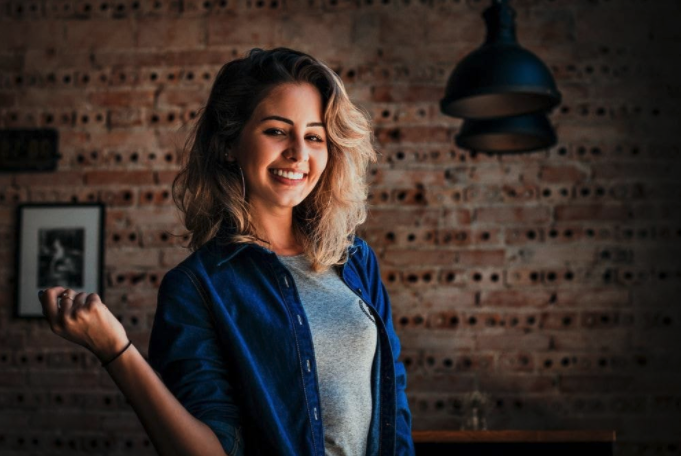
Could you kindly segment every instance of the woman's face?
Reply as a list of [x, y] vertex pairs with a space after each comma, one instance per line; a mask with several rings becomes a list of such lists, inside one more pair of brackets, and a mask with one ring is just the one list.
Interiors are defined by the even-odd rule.
[[323, 122], [323, 109], [321, 95], [315, 87], [307, 83], [296, 84], [286, 83], [275, 87], [257, 107], [245, 126], [232, 154], [243, 170], [247, 193], [249, 201], [256, 210], [274, 213], [285, 209], [290, 211], [295, 206], [301, 203], [313, 190], [326, 166], [328, 159], [328, 152], [326, 132]]

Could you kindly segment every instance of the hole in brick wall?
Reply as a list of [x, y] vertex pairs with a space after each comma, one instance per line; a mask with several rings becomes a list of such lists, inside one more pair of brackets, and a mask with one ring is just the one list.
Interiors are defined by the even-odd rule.
[[455, 326], [458, 325], [459, 321], [459, 318], [456, 316], [452, 316], [449, 321], [449, 322], [451, 326]]
[[532, 325], [534, 324], [536, 320], [534, 316], [528, 316], [526, 320], [526, 321], [528, 325]]
[[550, 359], [546, 359], [544, 362], [544, 366], [547, 368], [551, 368], [553, 364], [553, 361]]
[[493, 282], [497, 282], [499, 279], [499, 275], [495, 273], [493, 273], [490, 277], [491, 281]]
[[468, 323], [473, 326], [477, 324], [477, 318], [473, 316], [471, 316], [470, 318], [469, 316]]

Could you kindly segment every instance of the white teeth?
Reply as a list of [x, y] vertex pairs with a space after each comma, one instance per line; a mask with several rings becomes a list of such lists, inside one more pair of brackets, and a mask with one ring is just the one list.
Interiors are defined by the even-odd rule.
[[300, 180], [304, 177], [304, 173], [296, 173], [288, 171], [286, 171], [278, 169], [274, 169], [270, 171], [276, 175], [292, 180]]

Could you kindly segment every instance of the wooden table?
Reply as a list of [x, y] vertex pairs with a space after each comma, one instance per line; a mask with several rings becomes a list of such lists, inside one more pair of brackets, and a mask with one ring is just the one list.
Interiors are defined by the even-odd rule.
[[499, 456], [517, 454], [524, 456], [576, 456], [612, 456], [614, 443], [616, 439], [616, 431], [590, 431], [586, 430], [552, 431], [500, 430], [496, 431], [414, 431], [412, 434], [415, 445], [416, 454], [420, 456], [439, 456], [444, 455], [467, 456]]

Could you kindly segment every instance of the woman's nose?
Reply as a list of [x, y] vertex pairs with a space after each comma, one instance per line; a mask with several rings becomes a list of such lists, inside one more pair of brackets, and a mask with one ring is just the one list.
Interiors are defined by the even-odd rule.
[[285, 154], [285, 157], [293, 161], [307, 161], [309, 158], [309, 152], [305, 143], [304, 138], [293, 138]]

